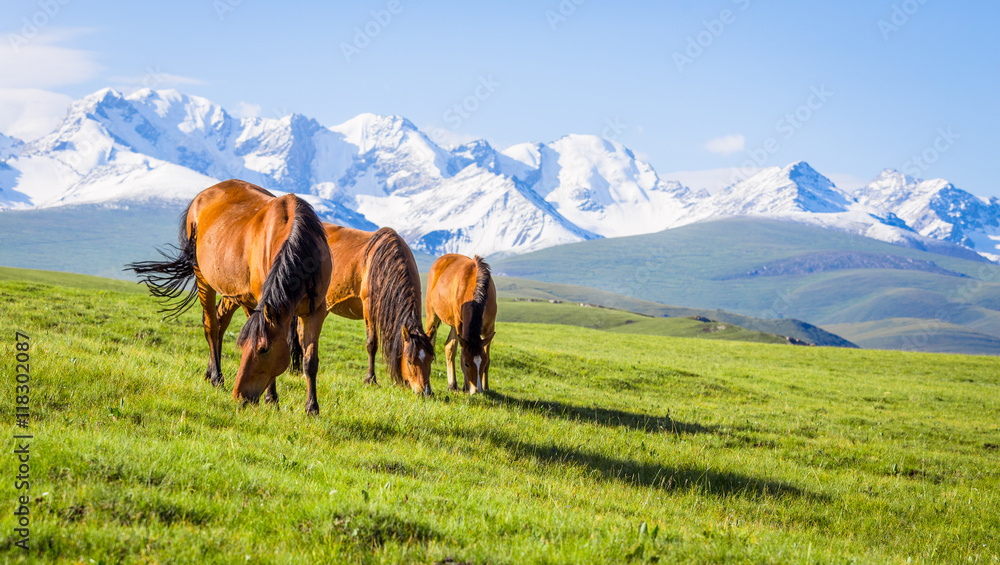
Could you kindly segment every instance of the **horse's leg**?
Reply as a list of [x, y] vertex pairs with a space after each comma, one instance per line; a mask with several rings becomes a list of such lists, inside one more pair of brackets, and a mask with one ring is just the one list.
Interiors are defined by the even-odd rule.
[[275, 405], [277, 408], [279, 403], [278, 394], [276, 384], [276, 377], [267, 388], [264, 395], [263, 399], [265, 403]]
[[218, 384], [214, 380], [213, 383], [220, 387], [224, 385], [224, 377], [221, 368], [222, 345], [226, 331], [234, 314], [239, 307], [237, 303], [231, 301], [225, 298], [219, 300], [216, 314], [217, 326], [213, 338], [215, 341], [216, 347], [214, 357], [214, 363], [218, 370]]
[[367, 375], [364, 379], [364, 383], [373, 385], [378, 384], [376, 379], [375, 370], [375, 360], [378, 347], [377, 338], [377, 331], [372, 323], [366, 322], [366, 347], [368, 354], [369, 362]]
[[300, 338], [304, 351], [303, 363], [304, 371], [307, 381], [307, 394], [306, 413], [311, 414], [319, 414], [319, 406], [316, 391], [316, 380], [319, 362], [318, 351], [318, 344], [323, 322], [327, 314], [325, 305], [306, 317], [300, 317]]
[[[489, 391], [489, 363], [483, 373], [483, 379], [482, 383], [484, 391]], [[490, 347], [491, 349], [491, 343], [487, 343], [485, 346], [485, 352], [486, 358], [491, 360]]]
[[427, 321], [425, 334], [428, 336], [432, 346], [436, 346], [436, 332], [441, 322], [441, 320], [433, 310], [428, 309], [427, 314]]
[[219, 333], [219, 323], [216, 305], [216, 291], [198, 277], [197, 282], [198, 296], [203, 309], [203, 328], [209, 347], [210, 360], [205, 373], [205, 379], [210, 381], [214, 386], [219, 387], [223, 386], [224, 380], [221, 370], [221, 341]]
[[452, 327], [445, 345], [445, 357], [449, 390], [458, 390], [456, 377], [455, 364], [455, 358], [458, 347], [457, 331]]

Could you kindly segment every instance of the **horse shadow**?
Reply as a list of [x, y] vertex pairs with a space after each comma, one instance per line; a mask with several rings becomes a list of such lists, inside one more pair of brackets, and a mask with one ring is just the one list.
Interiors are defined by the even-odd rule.
[[485, 396], [494, 401], [497, 406], [512, 407], [531, 412], [550, 418], [559, 418], [569, 421], [590, 422], [610, 428], [621, 427], [649, 433], [667, 432], [679, 435], [688, 435], [710, 433], [718, 433], [716, 429], [695, 423], [689, 423], [676, 420], [667, 415], [663, 416], [653, 416], [612, 409], [579, 406], [555, 401], [543, 400], [528, 400], [509, 396], [491, 391], [486, 391]]
[[498, 430], [471, 430], [459, 432], [470, 440], [486, 440], [492, 447], [506, 451], [515, 459], [528, 460], [541, 465], [564, 465], [577, 466], [588, 470], [588, 475], [609, 483], [622, 483], [635, 487], [653, 488], [664, 491], [693, 492], [722, 498], [735, 496], [753, 499], [775, 499], [802, 498], [823, 500], [828, 497], [785, 482], [757, 477], [729, 471], [720, 471], [694, 465], [669, 466], [650, 462], [643, 462], [553, 445], [542, 445], [519, 439]]

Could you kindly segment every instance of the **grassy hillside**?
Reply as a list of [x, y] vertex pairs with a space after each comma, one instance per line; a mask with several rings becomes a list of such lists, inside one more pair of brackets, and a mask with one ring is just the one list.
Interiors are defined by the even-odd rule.
[[494, 277], [499, 297], [526, 298], [549, 300], [555, 299], [569, 302], [594, 304], [656, 317], [684, 318], [701, 317], [723, 322], [758, 332], [782, 336], [789, 336], [804, 342], [816, 345], [840, 347], [856, 347], [856, 345], [835, 334], [799, 320], [789, 318], [775, 319], [756, 318], [716, 309], [702, 309], [673, 306], [579, 286], [544, 282], [508, 277]]
[[[609, 292], [686, 307], [699, 308], [712, 307], [760, 318], [796, 318], [828, 329], [864, 347], [904, 347], [906, 328], [894, 334], [888, 328], [877, 344], [866, 341], [865, 332], [852, 333], [852, 324], [897, 318], [935, 319], [950, 327], [964, 328], [951, 341], [966, 352], [1000, 354], [1000, 349], [990, 344], [1000, 337], [1000, 266], [894, 246], [870, 239], [787, 222], [744, 219], [733, 219], [695, 224], [655, 234], [569, 244], [495, 262], [494, 270], [499, 275], [591, 287]], [[884, 266], [907, 264], [907, 270]]]
[[[197, 311], [163, 324], [151, 299], [142, 294], [0, 280], [2, 356], [13, 370], [15, 329], [31, 336], [31, 552], [13, 546], [14, 515], [0, 513], [5, 562], [402, 562], [455, 563], [735, 561], [768, 562], [995, 562], [999, 559], [1000, 503], [1000, 369], [996, 358], [787, 346], [632, 335], [537, 324], [500, 323], [494, 345], [493, 394], [469, 397], [444, 391], [443, 364], [435, 362], [435, 396], [427, 400], [394, 386], [364, 387], [363, 331], [359, 323], [331, 317], [324, 329], [319, 384], [320, 416], [306, 417], [302, 379], [285, 376], [278, 381], [283, 407], [237, 407], [226, 390], [215, 390], [202, 379], [207, 354]], [[13, 500], [14, 457], [0, 458], [7, 502]], [[237, 361], [230, 328], [223, 367], [230, 386]], [[10, 380], [0, 393], [4, 406], [15, 404]]]
[[622, 333], [679, 337], [731, 340], [765, 343], [789, 343], [786, 338], [771, 334], [753, 331], [731, 324], [687, 318], [670, 318], [654, 317], [621, 310], [598, 307], [592, 305], [582, 306], [577, 303], [567, 303], [531, 302], [513, 299], [501, 299], [498, 305], [498, 322], [562, 324]]

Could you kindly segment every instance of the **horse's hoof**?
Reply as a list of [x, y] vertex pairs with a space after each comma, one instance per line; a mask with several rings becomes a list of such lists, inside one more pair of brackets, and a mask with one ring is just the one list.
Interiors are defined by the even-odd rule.
[[368, 376], [363, 379], [364, 384], [369, 385], [377, 385], [376, 377], [374, 376]]
[[318, 404], [313, 403], [311, 404], [307, 404], [306, 408], [306, 412], [308, 415], [315, 416], [319, 414], [319, 408]]
[[215, 379], [216, 378], [211, 379], [211, 382], [213, 386], [217, 388], [221, 388], [224, 387], [224, 379], [220, 377], [221, 378]]

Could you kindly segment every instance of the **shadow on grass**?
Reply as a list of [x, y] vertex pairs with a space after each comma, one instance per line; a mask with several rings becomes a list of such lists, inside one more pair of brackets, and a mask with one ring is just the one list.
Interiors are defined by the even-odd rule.
[[554, 401], [540, 400], [526, 400], [489, 391], [484, 394], [498, 405], [507, 408], [512, 407], [537, 413], [543, 416], [581, 422], [591, 422], [608, 427], [624, 427], [643, 432], [667, 432], [677, 434], [690, 434], [717, 433], [714, 429], [695, 423], [687, 423], [674, 420], [668, 416], [653, 416], [597, 407], [583, 407]]
[[553, 445], [546, 446], [520, 440], [497, 430], [491, 430], [484, 433], [477, 431], [463, 431], [459, 433], [471, 441], [486, 439], [495, 448], [505, 450], [517, 459], [532, 460], [542, 465], [575, 465], [589, 470], [589, 474], [607, 482], [618, 482], [637, 487], [646, 487], [669, 491], [697, 492], [702, 494], [723, 497], [733, 496], [754, 499], [806, 498], [824, 500], [826, 496], [808, 491], [784, 482], [725, 471], [718, 471], [696, 466], [671, 466], [636, 461]]

